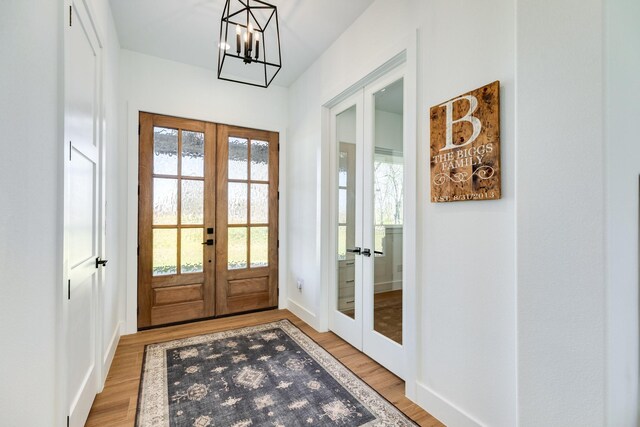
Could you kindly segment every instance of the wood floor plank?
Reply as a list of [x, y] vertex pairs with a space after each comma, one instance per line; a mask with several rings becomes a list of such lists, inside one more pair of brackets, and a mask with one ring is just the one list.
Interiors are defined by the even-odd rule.
[[432, 427], [444, 426], [439, 421], [404, 396], [404, 382], [399, 378], [331, 332], [319, 333], [287, 310], [273, 310], [264, 312], [198, 322], [149, 330], [122, 337], [118, 345], [104, 389], [95, 399], [86, 426], [91, 427], [129, 427], [134, 426], [139, 384], [145, 345], [260, 324], [282, 319], [288, 319], [383, 396], [421, 426]]

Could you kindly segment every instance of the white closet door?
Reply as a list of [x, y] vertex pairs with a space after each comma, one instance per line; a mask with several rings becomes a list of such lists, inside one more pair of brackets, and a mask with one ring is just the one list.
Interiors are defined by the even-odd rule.
[[65, 36], [65, 143], [69, 145], [65, 162], [65, 255], [67, 279], [67, 295], [64, 320], [66, 343], [66, 402], [70, 426], [83, 426], [86, 420], [98, 388], [98, 365], [96, 332], [99, 273], [96, 262], [99, 255], [100, 233], [99, 173], [100, 157], [98, 134], [98, 103], [99, 49], [97, 39], [90, 22], [88, 13], [82, 2], [74, 3], [68, 11]]

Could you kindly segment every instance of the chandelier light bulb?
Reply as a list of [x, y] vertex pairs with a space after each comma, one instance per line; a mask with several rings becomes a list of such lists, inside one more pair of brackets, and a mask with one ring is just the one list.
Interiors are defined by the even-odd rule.
[[260, 38], [260, 34], [259, 32], [255, 32], [256, 45], [255, 52], [255, 58], [256, 60], [259, 59]]
[[253, 47], [253, 28], [252, 23], [249, 23], [248, 26], [248, 50], [246, 53], [247, 56], [251, 56], [251, 52]]

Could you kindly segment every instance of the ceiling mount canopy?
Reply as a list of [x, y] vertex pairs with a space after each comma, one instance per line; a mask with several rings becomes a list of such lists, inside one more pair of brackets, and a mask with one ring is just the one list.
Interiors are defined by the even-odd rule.
[[265, 88], [269, 86], [281, 68], [281, 58], [280, 39], [277, 7], [260, 0], [226, 0], [221, 20], [218, 62], [218, 79], [236, 82]]

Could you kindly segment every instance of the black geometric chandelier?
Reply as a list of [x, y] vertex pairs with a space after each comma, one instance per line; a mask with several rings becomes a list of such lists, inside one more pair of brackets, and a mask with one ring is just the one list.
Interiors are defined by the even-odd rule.
[[218, 79], [267, 88], [281, 69], [281, 59], [280, 38], [277, 7], [260, 0], [226, 0], [221, 20], [218, 62]]

